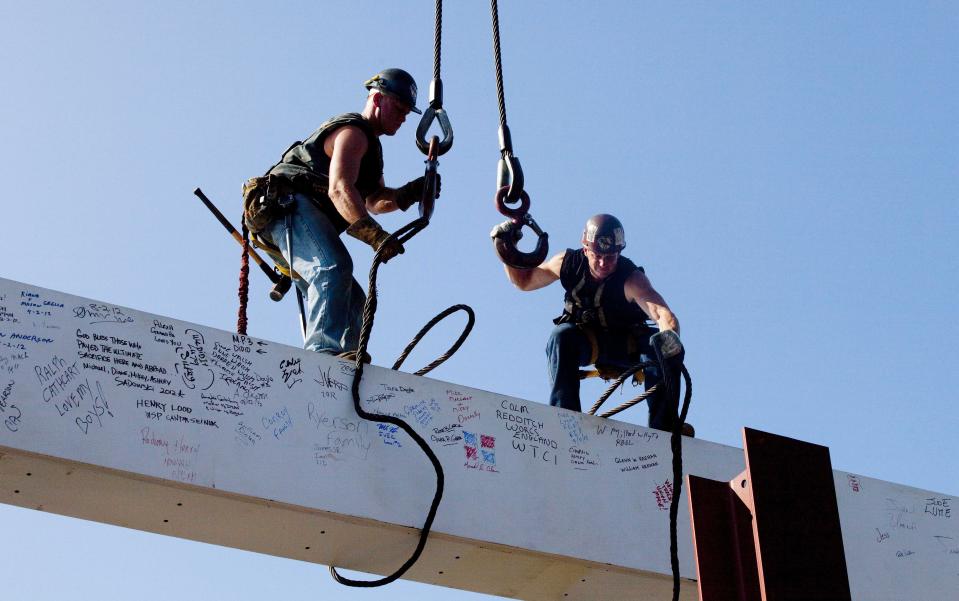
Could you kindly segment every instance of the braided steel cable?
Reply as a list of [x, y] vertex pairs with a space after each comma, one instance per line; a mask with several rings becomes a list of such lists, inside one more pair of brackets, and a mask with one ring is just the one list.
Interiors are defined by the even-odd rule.
[[427, 332], [443, 319], [455, 312], [460, 311], [467, 312], [468, 322], [460, 336], [447, 351], [432, 362], [414, 373], [414, 375], [422, 376], [439, 366], [455, 353], [467, 338], [475, 323], [475, 314], [472, 308], [464, 304], [458, 304], [448, 308], [429, 321], [413, 338], [397, 359], [391, 369], [398, 370], [413, 349]]
[[672, 601], [679, 601], [680, 587], [681, 589], [678, 553], [678, 538], [677, 525], [679, 502], [682, 493], [683, 475], [682, 440], [682, 430], [687, 416], [692, 394], [691, 378], [684, 364], [680, 369], [685, 382], [685, 393], [683, 405], [672, 431], [671, 440], [674, 488], [669, 510], [670, 516], [670, 557], [673, 579], [673, 592]]
[[645, 400], [650, 396], [657, 391], [659, 384], [657, 384], [636, 397], [614, 408], [599, 415], [600, 417], [607, 418], [611, 417]]
[[[497, 0], [491, 0], [492, 27], [493, 37], [493, 47], [497, 92], [497, 98], [499, 114], [500, 126], [506, 128], [506, 115], [505, 98], [503, 86], [503, 81], [498, 11], [498, 5]], [[512, 147], [504, 149], [504, 153], [512, 153]]]
[[[673, 580], [673, 601], [678, 601], [681, 587], [679, 570], [677, 525], [679, 502], [682, 492], [683, 465], [682, 452], [682, 431], [687, 417], [692, 394], [691, 378], [685, 365], [681, 365], [681, 371], [685, 384], [684, 402], [673, 425], [670, 439], [673, 473], [673, 490], [669, 508], [670, 558]], [[658, 364], [653, 362], [643, 362], [628, 369], [618, 376], [588, 412], [592, 416], [608, 398], [626, 379], [645, 367]], [[667, 380], [669, 376], [664, 370], [662, 383], [658, 383], [635, 398], [615, 408], [600, 415], [600, 417], [607, 418], [633, 406], [646, 399], [658, 389], [661, 384], [665, 387], [668, 397], [673, 392]], [[664, 365], [664, 358], [656, 347], [657, 358], [660, 365]]]
[[[438, 459], [422, 437], [404, 420], [392, 416], [369, 413], [361, 407], [359, 389], [364, 367], [362, 359], [366, 354], [369, 338], [378, 301], [376, 286], [377, 271], [382, 261], [382, 252], [387, 246], [388, 241], [384, 241], [374, 256], [369, 275], [369, 291], [364, 308], [363, 319], [355, 362], [355, 368], [352, 386], [352, 394], [355, 410], [360, 417], [367, 420], [392, 424], [400, 428], [409, 435], [427, 456], [433, 466], [437, 479], [437, 484], [433, 500], [414, 552], [400, 568], [392, 574], [382, 578], [370, 581], [356, 580], [340, 575], [334, 565], [329, 567], [331, 575], [336, 582], [353, 587], [369, 588], [381, 586], [391, 583], [403, 575], [417, 560], [425, 547], [427, 537], [442, 497], [445, 477]], [[423, 219], [418, 219], [393, 234], [390, 238], [399, 239], [405, 232], [411, 232], [410, 238], [425, 227], [428, 222]]]
[[434, 45], [434, 59], [433, 80], [440, 80], [441, 60], [442, 17], [442, 0], [436, 0], [435, 5]]
[[[412, 438], [428, 458], [436, 474], [436, 489], [427, 516], [421, 529], [417, 545], [413, 553], [393, 574], [371, 581], [354, 580], [339, 574], [334, 566], [330, 566], [330, 573], [336, 582], [352, 587], [369, 588], [386, 585], [398, 579], [418, 560], [424, 549], [444, 491], [445, 477], [443, 469], [436, 455], [423, 438], [405, 421], [394, 416], [370, 413], [361, 407], [359, 389], [364, 367], [362, 359], [366, 354], [378, 302], [376, 283], [378, 269], [382, 261], [381, 254], [391, 239], [404, 243], [428, 226], [429, 220], [420, 217], [395, 232], [380, 247], [374, 256], [369, 275], [369, 291], [364, 308], [363, 319], [354, 366], [355, 370], [352, 385], [352, 396], [355, 410], [360, 417], [367, 420], [391, 424], [400, 428]], [[465, 305], [454, 305], [435, 317], [417, 334], [394, 365], [396, 370], [405, 358], [426, 332], [442, 319], [456, 311], [465, 310], [469, 316], [468, 326], [451, 348], [439, 358], [415, 374], [420, 375], [438, 366], [457, 350], [471, 330], [475, 319], [472, 309]]]
[[[639, 363], [629, 368], [620, 374], [606, 390], [587, 413], [594, 416], [600, 407], [619, 386], [629, 377], [644, 368], [656, 365], [652, 362], [647, 361]], [[621, 411], [624, 407], [615, 412]], [[646, 392], [651, 392], [652, 390]]]
[[[682, 494], [683, 465], [682, 452], [682, 431], [688, 411], [692, 393], [691, 379], [684, 364], [680, 363], [679, 367], [686, 385], [684, 402], [681, 411], [673, 410], [674, 417], [670, 441], [672, 454], [673, 480], [673, 487], [669, 510], [670, 548], [670, 560], [673, 579], [673, 590], [672, 601], [678, 601], [681, 589], [680, 571], [678, 553], [678, 542], [677, 523], [679, 500]], [[677, 377], [675, 391], [673, 386], [669, 363], [660, 344], [651, 344], [662, 371], [662, 379], [665, 389], [666, 400], [672, 408], [674, 399], [677, 410], [679, 403], [679, 382]]]
[[434, 46], [433, 75], [429, 90], [429, 106], [423, 112], [416, 134], [416, 146], [425, 154], [434, 154], [427, 139], [427, 134], [434, 121], [438, 119], [443, 134], [443, 138], [435, 149], [435, 156], [441, 156], [450, 150], [453, 142], [453, 131], [447, 113], [443, 107], [443, 85], [441, 77], [442, 39], [442, 0], [435, 1]]

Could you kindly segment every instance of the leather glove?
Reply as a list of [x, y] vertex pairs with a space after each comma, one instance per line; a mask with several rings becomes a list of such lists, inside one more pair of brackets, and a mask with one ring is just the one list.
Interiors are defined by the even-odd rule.
[[678, 334], [672, 330], [663, 330], [651, 336], [649, 343], [653, 346], [659, 348], [664, 359], [670, 359], [677, 358], [677, 362], [681, 363], [684, 356], [684, 348]]
[[511, 236], [514, 242], [518, 242], [523, 237], [522, 228], [516, 226], [512, 219], [508, 219], [493, 228], [490, 233], [490, 237], [494, 239], [499, 238], [507, 238]]
[[351, 236], [367, 244], [380, 254], [381, 262], [386, 263], [392, 258], [405, 252], [403, 245], [395, 239], [389, 239], [390, 234], [383, 229], [371, 216], [368, 215], [356, 221], [347, 228], [346, 233]]
[[[406, 211], [414, 204], [421, 201], [422, 199], [425, 182], [425, 175], [411, 181], [397, 189], [396, 200], [396, 204], [402, 211]], [[436, 197], [439, 198], [441, 187], [441, 178], [439, 173], [436, 173]]]

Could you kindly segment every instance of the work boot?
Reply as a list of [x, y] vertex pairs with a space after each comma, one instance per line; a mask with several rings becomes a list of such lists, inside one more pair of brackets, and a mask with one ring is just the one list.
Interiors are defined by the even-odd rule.
[[[357, 354], [358, 350], [352, 350], [350, 351], [346, 351], [336, 354], [336, 357], [347, 360], [354, 363], [356, 362]], [[368, 352], [364, 352], [363, 359], [363, 363], [371, 364], [371, 357]]]

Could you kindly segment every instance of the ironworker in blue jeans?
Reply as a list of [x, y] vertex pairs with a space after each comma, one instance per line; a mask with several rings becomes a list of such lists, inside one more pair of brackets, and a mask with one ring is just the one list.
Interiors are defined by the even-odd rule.
[[[294, 281], [305, 299], [305, 335], [304, 346], [307, 350], [339, 354], [357, 348], [363, 308], [365, 301], [365, 293], [353, 276], [353, 262], [336, 229], [308, 196], [294, 193], [292, 228], [293, 268], [301, 277]], [[286, 235], [285, 219], [276, 219], [263, 234], [277, 246], [285, 258], [290, 256]]]
[[[530, 270], [503, 265], [512, 284], [525, 291], [537, 290], [559, 280], [566, 291], [564, 312], [557, 320], [546, 347], [551, 385], [550, 405], [581, 412], [579, 367], [589, 365], [613, 367], [623, 371], [639, 362], [654, 359], [649, 336], [657, 331], [645, 322], [653, 320], [663, 334], [656, 334], [669, 342], [662, 347], [667, 356], [680, 358], [683, 352], [678, 336], [679, 322], [661, 295], [654, 289], [642, 268], [620, 254], [625, 245], [624, 231], [620, 221], [611, 215], [601, 214], [588, 219], [582, 238], [582, 248], [565, 250]], [[676, 412], [675, 401], [671, 401], [661, 385], [647, 400], [650, 427], [665, 430], [672, 430]], [[643, 369], [646, 391], [662, 380], [661, 368], [656, 365]], [[497, 229], [512, 227], [508, 220]]]
[[[422, 198], [424, 178], [420, 177], [397, 189], [385, 187], [383, 179], [383, 156], [379, 136], [396, 134], [410, 112], [422, 112], [415, 107], [417, 88], [414, 79], [402, 69], [386, 69], [366, 82], [368, 96], [362, 113], [347, 113], [327, 120], [304, 141], [295, 143], [267, 173], [280, 191], [275, 195], [290, 206], [267, 225], [259, 235], [285, 258], [292, 256], [292, 268], [300, 277], [294, 282], [305, 299], [305, 349], [353, 358], [357, 349], [365, 294], [353, 276], [353, 262], [339, 235], [344, 232], [370, 245], [385, 262], [405, 250], [375, 220], [372, 215], [407, 209]], [[292, 249], [287, 241], [287, 214], [292, 215]]]

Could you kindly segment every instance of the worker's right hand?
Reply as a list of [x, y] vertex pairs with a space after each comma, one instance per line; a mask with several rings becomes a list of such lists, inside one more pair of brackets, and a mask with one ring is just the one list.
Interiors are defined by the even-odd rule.
[[370, 246], [379, 254], [381, 262], [385, 263], [398, 254], [402, 254], [405, 250], [402, 244], [394, 238], [390, 238], [390, 234], [383, 229], [371, 216], [368, 215], [357, 220], [347, 228], [346, 233]]
[[[420, 176], [397, 189], [396, 200], [396, 204], [401, 210], [406, 211], [414, 204], [421, 201], [423, 196], [425, 183], [425, 176]], [[439, 173], [435, 173], [436, 197], [440, 197], [441, 183], [441, 178]]]
[[521, 227], [517, 227], [514, 223], [512, 219], [508, 219], [493, 228], [490, 233], [490, 237], [494, 239], [502, 237], [507, 238], [511, 236], [514, 242], [518, 242], [523, 236]]

